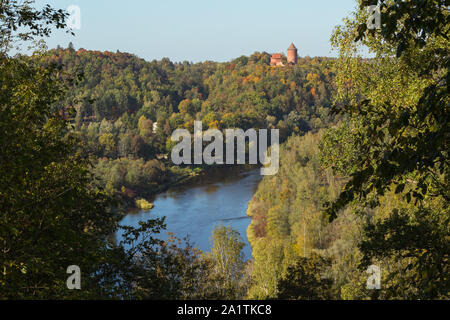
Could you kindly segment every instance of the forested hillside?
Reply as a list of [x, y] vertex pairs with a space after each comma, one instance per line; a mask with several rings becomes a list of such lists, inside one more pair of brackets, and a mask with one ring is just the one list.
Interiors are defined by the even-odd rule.
[[[331, 40], [339, 55], [336, 65], [336, 89], [332, 113], [343, 115], [342, 119], [319, 133], [289, 138], [281, 152], [281, 167], [277, 176], [264, 178], [247, 211], [253, 220], [247, 232], [253, 248], [254, 262], [249, 296], [255, 298], [321, 299], [326, 298], [349, 299], [448, 299], [450, 286], [449, 271], [450, 240], [449, 181], [449, 27], [449, 15], [443, 1], [412, 1], [398, 2], [380, 1], [387, 21], [380, 32], [367, 29], [367, 1], [360, 1], [360, 7], [344, 25], [336, 27]], [[370, 289], [366, 284], [369, 277], [367, 267], [381, 271], [379, 287]], [[372, 60], [363, 59], [362, 46], [375, 56]]]
[[[335, 199], [344, 184], [345, 177], [333, 174], [331, 170], [322, 167], [319, 155], [319, 142], [324, 133], [307, 133], [304, 137], [293, 136], [285, 143], [280, 151], [280, 169], [277, 175], [263, 179], [249, 206], [247, 214], [253, 219], [248, 229], [248, 238], [252, 245], [254, 262], [252, 276], [253, 282], [249, 292], [250, 298], [262, 299], [275, 297], [311, 299], [347, 297], [336, 293], [336, 289], [347, 285], [353, 274], [357, 274], [356, 264], [359, 254], [356, 248], [360, 235], [360, 227], [359, 218], [345, 211], [331, 224], [322, 211], [326, 202]], [[281, 283], [283, 279], [293, 275], [297, 270], [289, 270], [298, 263], [311, 269], [305, 271], [304, 277], [290, 284], [302, 286], [304, 293], [298, 297], [282, 295], [285, 289]], [[323, 261], [317, 258], [323, 256]]]
[[[252, 247], [253, 262], [251, 275], [252, 281], [248, 296], [254, 299], [280, 298], [286, 299], [369, 299], [373, 298], [398, 299], [423, 297], [444, 298], [448, 293], [448, 279], [446, 273], [448, 269], [448, 236], [449, 210], [444, 198], [430, 197], [418, 205], [400, 194], [397, 187], [391, 187], [371, 205], [357, 200], [342, 209], [332, 221], [324, 209], [337, 198], [351, 174], [359, 168], [352, 166], [358, 150], [353, 149], [356, 142], [349, 132], [353, 128], [347, 123], [342, 123], [327, 130], [289, 138], [280, 151], [280, 169], [277, 175], [263, 178], [251, 202], [247, 213], [252, 219], [247, 235]], [[382, 268], [381, 279], [383, 285], [381, 290], [368, 290], [366, 284], [368, 277], [366, 270], [372, 263]]]
[[325, 127], [331, 121], [329, 112], [332, 97], [334, 74], [332, 70], [333, 60], [325, 58], [301, 58], [297, 66], [269, 67], [269, 54], [256, 52], [249, 57], [244, 56], [227, 63], [208, 62], [193, 64], [187, 62], [173, 63], [167, 59], [149, 62], [127, 53], [96, 52], [82, 49], [75, 50], [70, 46], [49, 51], [43, 60], [47, 64], [55, 63], [61, 70], [62, 79], [67, 74], [77, 74], [78, 78], [62, 100], [54, 105], [55, 110], [60, 110], [73, 124], [83, 144], [83, 152], [97, 157], [95, 171], [102, 185], [111, 194], [118, 194], [130, 203], [136, 196], [147, 196], [170, 184], [196, 174], [200, 169], [175, 167], [164, 158], [174, 145], [169, 136], [176, 128], [186, 128], [192, 132], [194, 120], [202, 120], [204, 131], [208, 128], [279, 128], [282, 140], [293, 133], [297, 134]]
[[172, 128], [182, 126], [189, 128], [194, 120], [203, 120], [206, 127], [258, 127], [277, 124], [293, 129], [298, 126], [295, 122], [300, 119], [304, 122], [304, 127], [299, 129], [323, 127], [327, 122], [327, 110], [331, 105], [332, 86], [334, 75], [332, 71], [332, 58], [301, 58], [295, 67], [269, 67], [269, 54], [256, 52], [249, 57], [243, 56], [227, 63], [208, 62], [193, 64], [188, 62], [173, 63], [168, 59], [148, 62], [133, 55], [119, 52], [114, 53], [59, 48], [49, 51], [46, 61], [55, 63], [61, 67], [63, 72], [82, 75], [81, 79], [61, 103], [60, 107], [72, 106], [77, 111], [75, 121], [78, 127], [87, 121], [100, 122], [104, 119], [114, 122], [126, 114], [133, 117], [135, 124], [142, 115], [153, 122], [161, 120], [161, 127], [168, 123]]

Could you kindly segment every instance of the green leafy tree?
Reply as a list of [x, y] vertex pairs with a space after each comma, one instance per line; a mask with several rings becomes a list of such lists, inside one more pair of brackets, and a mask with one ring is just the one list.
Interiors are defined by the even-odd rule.
[[[449, 100], [448, 90], [449, 64], [449, 24], [448, 1], [441, 1], [410, 1], [393, 4], [388, 1], [381, 1], [382, 15], [382, 25], [379, 33], [374, 30], [368, 30], [365, 21], [367, 17], [365, 8], [371, 1], [360, 1], [360, 8], [354, 20], [350, 20], [345, 28], [337, 28], [332, 40], [339, 49], [341, 56], [340, 63], [342, 72], [338, 76], [338, 100], [346, 105], [342, 109], [335, 108], [335, 112], [345, 112], [360, 122], [360, 127], [353, 132], [358, 138], [358, 148], [362, 152], [356, 164], [359, 169], [354, 172], [345, 189], [329, 211], [332, 217], [340, 209], [358, 196], [366, 197], [371, 192], [381, 195], [393, 183], [398, 186], [398, 193], [405, 189], [407, 175], [413, 175], [415, 182], [412, 189], [407, 192], [408, 199], [413, 198], [422, 201], [425, 195], [443, 197], [448, 201], [448, 170]], [[377, 58], [371, 64], [362, 62], [355, 57], [357, 48], [353, 40], [360, 41], [376, 54]], [[371, 82], [365, 74], [375, 77]], [[385, 46], [380, 46], [381, 39], [385, 42]], [[368, 72], [369, 68], [377, 72]]]
[[326, 269], [331, 266], [331, 262], [328, 260], [314, 254], [309, 257], [302, 257], [292, 266], [288, 268], [287, 273], [278, 283], [278, 298], [281, 299], [308, 300], [328, 300], [335, 297], [332, 291], [334, 281], [326, 276]]
[[[448, 297], [449, 282], [446, 276], [449, 252], [444, 244], [448, 243], [449, 203], [449, 162], [448, 157], [449, 125], [449, 22], [448, 1], [382, 1], [380, 1], [381, 14], [381, 30], [367, 30], [367, 7], [372, 1], [359, 1], [359, 9], [352, 19], [346, 20], [345, 26], [336, 28], [332, 41], [339, 50], [336, 104], [333, 111], [348, 116], [348, 129], [330, 131], [323, 142], [325, 163], [345, 172], [350, 176], [343, 190], [327, 211], [330, 218], [335, 219], [343, 207], [351, 207], [367, 219], [362, 241], [359, 246], [363, 255], [361, 268], [377, 261], [389, 270], [381, 296], [388, 298], [431, 299]], [[362, 59], [359, 54], [360, 44], [365, 46], [375, 55], [373, 59]], [[336, 161], [333, 148], [344, 151], [344, 157]], [[431, 239], [424, 234], [433, 235]]]
[[[113, 203], [103, 192], [90, 187], [91, 179], [88, 161], [75, 151], [76, 141], [70, 132], [67, 122], [57, 113], [52, 112], [51, 106], [61, 98], [65, 90], [57, 75], [57, 69], [51, 65], [44, 68], [38, 65], [37, 53], [32, 57], [11, 58], [3, 54], [0, 57], [0, 143], [2, 147], [0, 158], [0, 263], [2, 271], [0, 277], [0, 297], [5, 298], [91, 298], [106, 295], [98, 285], [101, 267], [105, 260], [106, 237], [115, 230], [116, 216], [109, 208]], [[16, 1], [1, 1], [2, 36], [9, 39], [2, 47], [8, 46], [17, 27], [24, 24], [32, 30], [25, 36], [21, 34], [18, 39], [28, 40], [35, 36], [48, 35], [50, 25], [62, 26], [64, 15], [47, 7], [40, 12], [28, 7], [28, 2], [20, 8]], [[66, 268], [73, 263], [81, 267], [84, 291], [68, 290], [66, 286]], [[5, 28], [5, 23], [10, 23], [10, 28]]]
[[212, 245], [210, 253], [207, 254], [207, 258], [211, 260], [212, 266], [211, 280], [216, 284], [218, 293], [218, 298], [227, 299], [237, 299], [241, 298], [246, 294], [246, 290], [245, 264], [242, 250], [245, 244], [243, 242], [239, 233], [230, 226], [220, 225], [215, 227], [212, 233], [211, 242]]
[[[32, 41], [39, 37], [46, 37], [50, 35], [53, 27], [60, 29], [66, 28], [65, 21], [68, 14], [62, 9], [57, 10], [53, 9], [50, 5], [46, 5], [42, 10], [38, 10], [33, 7], [34, 0], [16, 1], [18, 0], [5, 0], [0, 3], [0, 53], [5, 56], [12, 48], [19, 49], [24, 42]], [[71, 32], [67, 28], [65, 32]]]

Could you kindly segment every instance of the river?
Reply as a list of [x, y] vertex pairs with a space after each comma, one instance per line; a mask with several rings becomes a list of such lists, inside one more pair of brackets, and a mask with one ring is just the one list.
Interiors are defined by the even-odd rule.
[[135, 213], [128, 213], [119, 224], [137, 226], [139, 221], [144, 221], [148, 219], [165, 216], [167, 229], [159, 238], [168, 239], [167, 232], [172, 232], [177, 238], [183, 238], [189, 235], [190, 241], [203, 251], [209, 251], [211, 247], [210, 238], [214, 226], [221, 224], [230, 225], [239, 232], [245, 244], [243, 252], [246, 259], [251, 259], [251, 248], [246, 237], [246, 230], [251, 220], [246, 214], [246, 210], [262, 176], [259, 169], [245, 172], [238, 172], [228, 169], [209, 171], [205, 176], [197, 178], [192, 182], [171, 188], [166, 191], [155, 196], [152, 200], [154, 208], [148, 211], [142, 211]]

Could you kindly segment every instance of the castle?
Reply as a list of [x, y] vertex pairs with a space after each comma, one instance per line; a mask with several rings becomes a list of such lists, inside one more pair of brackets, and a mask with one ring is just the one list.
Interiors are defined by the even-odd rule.
[[[288, 64], [293, 65], [297, 64], [297, 61], [298, 53], [297, 49], [293, 43], [291, 43], [287, 50], [287, 60]], [[282, 55], [279, 53], [274, 53], [276, 54], [272, 54], [270, 64], [272, 66], [284, 66], [283, 62], [282, 61]]]

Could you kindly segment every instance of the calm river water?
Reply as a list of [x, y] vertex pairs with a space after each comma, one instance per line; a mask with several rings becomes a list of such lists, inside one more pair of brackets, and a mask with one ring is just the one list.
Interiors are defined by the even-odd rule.
[[154, 208], [148, 211], [141, 211], [137, 213], [131, 213], [123, 218], [120, 225], [128, 225], [137, 226], [139, 221], [151, 218], [166, 216], [167, 230], [159, 237], [167, 240], [167, 231], [172, 233], [179, 238], [183, 238], [188, 235], [191, 241], [203, 251], [209, 251], [211, 246], [210, 241], [211, 233], [215, 225], [223, 224], [230, 225], [239, 232], [246, 245], [243, 250], [246, 259], [251, 259], [251, 249], [247, 240], [246, 231], [251, 219], [246, 216], [248, 204], [252, 197], [262, 176], [259, 169], [246, 172], [237, 172], [227, 169], [207, 173], [204, 177], [200, 177], [191, 183], [171, 188], [151, 199], [154, 204]]

